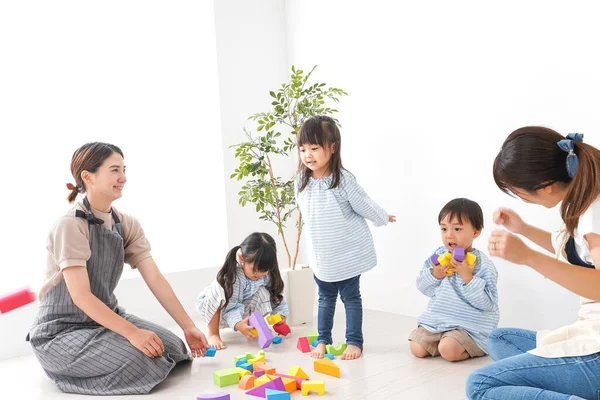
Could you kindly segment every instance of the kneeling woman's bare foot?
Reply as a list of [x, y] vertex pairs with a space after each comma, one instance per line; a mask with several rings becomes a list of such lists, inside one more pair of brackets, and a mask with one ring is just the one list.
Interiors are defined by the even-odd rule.
[[343, 360], [352, 360], [356, 359], [360, 357], [362, 353], [362, 350], [356, 346], [352, 345], [348, 345], [346, 349], [341, 356], [342, 361]]
[[216, 334], [208, 335], [207, 341], [208, 341], [209, 346], [215, 347], [218, 350], [226, 349], [226, 345], [222, 340], [219, 334], [218, 333]]
[[326, 347], [327, 346], [323, 343], [318, 343], [317, 347], [314, 348], [311, 352], [311, 357], [319, 359], [323, 358], [325, 353]]

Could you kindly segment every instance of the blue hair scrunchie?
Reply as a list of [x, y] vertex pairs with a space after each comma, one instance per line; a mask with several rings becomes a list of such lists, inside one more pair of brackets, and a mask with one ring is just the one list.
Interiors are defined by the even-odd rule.
[[566, 167], [569, 177], [572, 178], [574, 177], [577, 171], [578, 167], [578, 156], [575, 154], [574, 149], [573, 141], [583, 142], [583, 134], [579, 133], [574, 133], [572, 134], [568, 134], [565, 139], [561, 140], [557, 142], [558, 147], [565, 152], [568, 153], [566, 161]]

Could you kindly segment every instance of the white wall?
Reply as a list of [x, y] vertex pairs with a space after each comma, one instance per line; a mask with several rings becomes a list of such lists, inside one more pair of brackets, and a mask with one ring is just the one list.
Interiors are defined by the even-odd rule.
[[[269, 91], [278, 89], [289, 77], [288, 71], [285, 11], [285, 2], [278, 0], [253, 1], [241, 0], [216, 0], [215, 5], [215, 18], [219, 73], [219, 89], [221, 102], [222, 140], [225, 167], [223, 175], [226, 189], [226, 196], [228, 239], [230, 248], [240, 244], [246, 236], [254, 231], [264, 231], [272, 235], [277, 241], [280, 267], [288, 267], [288, 262], [283, 243], [274, 224], [260, 220], [252, 204], [241, 207], [238, 203], [238, 193], [243, 183], [229, 178], [238, 165], [234, 152], [229, 146], [247, 140], [242, 128], [255, 132], [255, 122], [247, 119], [252, 114], [269, 110], [271, 101]], [[296, 165], [288, 159], [280, 160], [275, 159], [277, 176], [292, 176]], [[295, 219], [292, 218], [285, 231], [292, 256], [295, 249]]]
[[[526, 2], [428, 1], [419, 2], [287, 0], [289, 63], [305, 68], [318, 63], [317, 79], [345, 89], [351, 95], [340, 104], [344, 163], [357, 177], [368, 193], [399, 220], [395, 225], [373, 230], [379, 259], [379, 266], [364, 276], [362, 288], [365, 307], [415, 316], [424, 310], [427, 300], [415, 289], [415, 277], [425, 259], [440, 243], [437, 215], [444, 203], [456, 197], [467, 197], [479, 202], [485, 212], [486, 228], [474, 246], [487, 249], [487, 236], [493, 228], [491, 217], [494, 208], [501, 205], [514, 207], [529, 221], [549, 230], [555, 228], [559, 221], [558, 211], [526, 205], [503, 194], [495, 187], [491, 174], [492, 162], [505, 137], [513, 130], [526, 124], [542, 124], [564, 132], [584, 132], [588, 142], [599, 146], [600, 122], [597, 117], [600, 88], [600, 56], [594, 50], [600, 32], [593, 3]], [[550, 327], [573, 321], [577, 304], [575, 296], [527, 268], [495, 260], [499, 273], [501, 324], [532, 328]]]
[[[224, 183], [222, 179], [223, 161], [221, 147], [213, 2], [109, 1], [99, 2], [53, 1], [2, 2], [0, 9], [0, 133], [2, 139], [0, 163], [2, 190], [3, 228], [0, 232], [3, 277], [0, 281], [0, 294], [25, 286], [39, 287], [44, 273], [46, 256], [45, 243], [52, 224], [68, 209], [66, 182], [73, 182], [69, 168], [72, 152], [87, 141], [103, 141], [115, 143], [124, 151], [129, 179], [122, 198], [114, 206], [139, 218], [153, 247], [153, 255], [163, 271], [170, 272], [219, 265], [227, 249]], [[138, 275], [127, 270], [125, 276]]]

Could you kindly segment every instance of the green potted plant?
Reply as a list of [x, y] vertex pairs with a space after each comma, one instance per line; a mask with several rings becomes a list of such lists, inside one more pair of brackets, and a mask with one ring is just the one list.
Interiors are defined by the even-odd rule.
[[[309, 268], [296, 268], [303, 224], [302, 217], [295, 200], [294, 194], [295, 174], [277, 173], [273, 163], [278, 159], [296, 161], [296, 135], [306, 118], [317, 115], [332, 115], [338, 112], [335, 108], [328, 107], [328, 102], [339, 102], [339, 98], [347, 93], [339, 88], [329, 87], [324, 83], [310, 83], [309, 80], [316, 66], [307, 73], [292, 66], [290, 80], [282, 85], [280, 89], [268, 92], [272, 99], [270, 110], [251, 115], [249, 119], [257, 123], [255, 134], [245, 128], [246, 141], [230, 146], [235, 149], [235, 157], [240, 162], [229, 178], [244, 182], [239, 194], [239, 204], [243, 206], [253, 203], [260, 219], [276, 224], [278, 234], [283, 242], [288, 262], [288, 269], [281, 269], [286, 281], [286, 298], [290, 307], [290, 324], [295, 325], [312, 321], [312, 307], [314, 303], [314, 282]], [[295, 221], [295, 237], [290, 241], [284, 229], [291, 219]], [[292, 250], [290, 242], [296, 242]]]

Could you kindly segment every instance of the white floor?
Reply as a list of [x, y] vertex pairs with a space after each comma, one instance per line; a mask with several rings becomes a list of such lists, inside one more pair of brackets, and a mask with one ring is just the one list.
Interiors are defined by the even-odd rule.
[[[280, 345], [271, 345], [266, 351], [267, 363], [286, 374], [291, 366], [298, 365], [313, 379], [325, 380], [326, 395], [322, 398], [335, 399], [423, 399], [465, 399], [464, 383], [469, 374], [479, 367], [491, 362], [490, 357], [468, 360], [458, 363], [450, 363], [440, 358], [416, 359], [410, 355], [406, 337], [415, 324], [415, 319], [387, 313], [365, 310], [364, 320], [365, 350], [363, 357], [353, 361], [341, 361], [337, 356], [335, 361], [341, 368], [341, 379], [314, 372], [312, 358], [296, 349], [297, 338], [317, 329], [309, 326], [293, 327], [292, 332]], [[218, 352], [215, 358], [198, 359], [175, 368], [171, 375], [147, 397], [157, 400], [195, 400], [197, 395], [224, 391], [231, 394], [231, 399], [253, 399], [235, 386], [219, 389], [212, 381], [212, 371], [233, 367], [233, 356], [249, 352], [256, 353], [259, 349], [256, 342], [249, 342], [236, 333], [229, 331], [223, 335], [229, 346], [226, 350]], [[47, 378], [33, 355], [0, 361], [0, 399], [47, 400], [66, 399], [70, 400], [89, 399], [87, 396], [64, 394]], [[334, 330], [334, 342], [343, 341], [345, 329], [343, 310], [338, 309]], [[139, 396], [103, 397], [103, 399], [139, 399]], [[291, 398], [303, 398], [298, 390]], [[317, 397], [316, 393], [311, 393], [311, 397]]]

